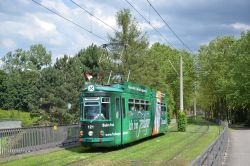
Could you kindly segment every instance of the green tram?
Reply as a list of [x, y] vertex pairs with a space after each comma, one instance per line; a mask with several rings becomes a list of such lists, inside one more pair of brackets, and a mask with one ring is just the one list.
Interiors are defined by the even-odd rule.
[[123, 84], [114, 84], [107, 86], [102, 86], [94, 84], [86, 84], [80, 95], [80, 122], [81, 126], [80, 135], [80, 142], [83, 146], [100, 147], [111, 147], [125, 144], [136, 141], [143, 138], [165, 132], [167, 128], [167, 110], [166, 95], [160, 92], [161, 91], [151, 90], [144, 86], [137, 85], [130, 82], [126, 82]]

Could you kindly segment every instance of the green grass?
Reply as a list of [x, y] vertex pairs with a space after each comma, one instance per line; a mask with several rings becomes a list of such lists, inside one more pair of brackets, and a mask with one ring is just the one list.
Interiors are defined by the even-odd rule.
[[208, 145], [212, 143], [214, 139], [218, 136], [219, 132], [219, 127], [215, 125], [209, 125], [203, 120], [200, 122], [195, 123], [193, 122], [187, 126], [187, 132], [177, 132], [176, 126], [172, 126], [166, 134], [164, 135], [145, 140], [135, 143], [132, 145], [128, 145], [122, 148], [110, 149], [91, 149], [79, 147], [68, 149], [61, 150], [45, 154], [33, 156], [27, 156], [19, 160], [15, 160], [0, 164], [8, 166], [14, 166], [19, 164], [32, 166], [33, 165], [51, 165], [55, 166], [60, 165], [65, 165], [71, 163], [71, 165], [120, 165], [118, 166], [135, 164], [136, 165], [163, 165], [167, 164], [178, 165], [186, 165], [204, 151]]
[[0, 120], [18, 120], [22, 121], [22, 125], [25, 127], [32, 125], [33, 123], [37, 121], [37, 118], [31, 118], [29, 113], [27, 112], [23, 112], [15, 110], [1, 110], [0, 108]]
[[4, 137], [0, 137], [0, 152], [2, 150], [7, 142], [6, 139], [8, 138]]

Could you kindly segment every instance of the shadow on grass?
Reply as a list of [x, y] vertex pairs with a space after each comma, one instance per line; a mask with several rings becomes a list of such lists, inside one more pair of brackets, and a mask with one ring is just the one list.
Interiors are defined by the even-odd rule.
[[121, 145], [113, 147], [85, 147], [80, 145], [75, 147], [65, 148], [65, 150], [66, 150], [77, 153], [105, 153], [119, 150], [124, 149], [140, 144], [148, 141], [154, 139], [156, 139], [162, 136], [167, 135], [162, 133], [160, 134], [159, 134], [155, 136], [151, 136], [138, 140], [134, 142], [128, 143], [124, 145]]
[[[150, 136], [127, 144], [113, 147], [88, 147], [80, 146], [80, 145], [76, 148], [66, 148], [66, 150], [67, 150], [78, 153], [105, 153], [119, 150], [128, 148], [142, 143], [146, 142], [150, 140], [156, 139], [165, 135], [166, 135], [170, 134], [168, 133], [179, 132], [177, 129], [177, 126], [173, 126], [166, 131], [165, 134], [159, 134], [155, 136]], [[190, 124], [200, 126], [218, 126], [218, 125], [212, 122], [208, 121], [201, 117], [197, 117], [197, 119], [194, 119], [194, 117], [189, 117], [188, 120], [188, 124]], [[188, 132], [197, 132], [195, 131], [185, 131]]]

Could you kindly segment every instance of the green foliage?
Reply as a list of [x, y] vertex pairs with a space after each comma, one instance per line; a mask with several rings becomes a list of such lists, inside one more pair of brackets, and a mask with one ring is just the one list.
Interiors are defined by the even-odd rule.
[[23, 127], [27, 127], [33, 125], [31, 124], [37, 123], [35, 122], [39, 119], [37, 118], [31, 118], [29, 113], [25, 112], [23, 112], [15, 110], [1, 110], [0, 108], [0, 120], [18, 120], [22, 121], [22, 123]]
[[34, 70], [40, 70], [44, 67], [46, 67], [50, 65], [51, 63], [51, 53], [46, 51], [45, 47], [44, 47], [40, 44], [36, 44], [38, 45], [33, 45], [29, 47], [31, 48], [27, 51], [21, 49], [17, 49], [13, 52], [8, 52], [2, 59], [4, 63], [3, 67], [6, 71], [10, 72], [15, 71]]
[[201, 107], [206, 111], [206, 116], [209, 118], [232, 120], [234, 122], [243, 122], [249, 119], [247, 115], [250, 110], [249, 92], [250, 88], [249, 80], [250, 62], [250, 51], [249, 47], [250, 41], [250, 31], [241, 34], [241, 38], [237, 39], [229, 36], [219, 37], [213, 40], [207, 45], [200, 48], [198, 56], [199, 56], [199, 69], [198, 71], [199, 75], [198, 102]]
[[[109, 36], [110, 43], [114, 43], [114, 45], [110, 46], [109, 50], [106, 56], [102, 57], [101, 67], [108, 72], [112, 69], [113, 73], [121, 75], [125, 81], [129, 70], [135, 74], [139, 64], [143, 65], [141, 64], [141, 58], [145, 53], [149, 43], [145, 33], [141, 32], [139, 28], [138, 24], [134, 18], [131, 14], [130, 10], [124, 9], [117, 12], [116, 18], [118, 27], [121, 28], [121, 31]], [[130, 75], [134, 78], [129, 79], [132, 81], [137, 76], [133, 75]]]
[[177, 123], [178, 131], [185, 132], [186, 130], [187, 123], [187, 119], [185, 113], [184, 112], [180, 112], [179, 110], [178, 115]]

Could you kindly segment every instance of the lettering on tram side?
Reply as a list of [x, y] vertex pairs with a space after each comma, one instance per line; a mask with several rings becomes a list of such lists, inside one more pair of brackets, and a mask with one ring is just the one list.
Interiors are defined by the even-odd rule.
[[122, 134], [120, 133], [115, 133], [111, 132], [113, 133], [106, 133], [105, 136], [120, 136]]
[[114, 123], [102, 123], [102, 127], [114, 127]]
[[150, 124], [150, 119], [146, 119], [144, 120], [140, 120], [140, 128], [148, 128]]
[[139, 137], [142, 131], [144, 131], [144, 135], [146, 135], [148, 131], [147, 129], [149, 128], [150, 124], [150, 119], [143, 119], [139, 120], [139, 122], [136, 122], [132, 120], [129, 121], [129, 129], [127, 130], [136, 130], [136, 136]]
[[133, 120], [130, 120], [129, 123], [129, 130], [133, 130], [138, 129], [138, 122], [133, 122]]
[[[111, 132], [113, 133], [106, 133], [105, 136], [120, 136], [121, 135], [120, 131], [119, 133], [115, 133]], [[123, 132], [123, 135], [127, 135], [128, 134], [127, 130], [126, 132]]]
[[142, 89], [138, 87], [130, 86], [129, 84], [128, 89], [134, 90], [139, 92], [146, 93], [146, 90], [144, 89]]
[[148, 128], [150, 124], [150, 119], [141, 119], [143, 120], [139, 120], [139, 124], [138, 122], [133, 122], [133, 120], [130, 120], [129, 123], [129, 130], [133, 130], [140, 129]]

